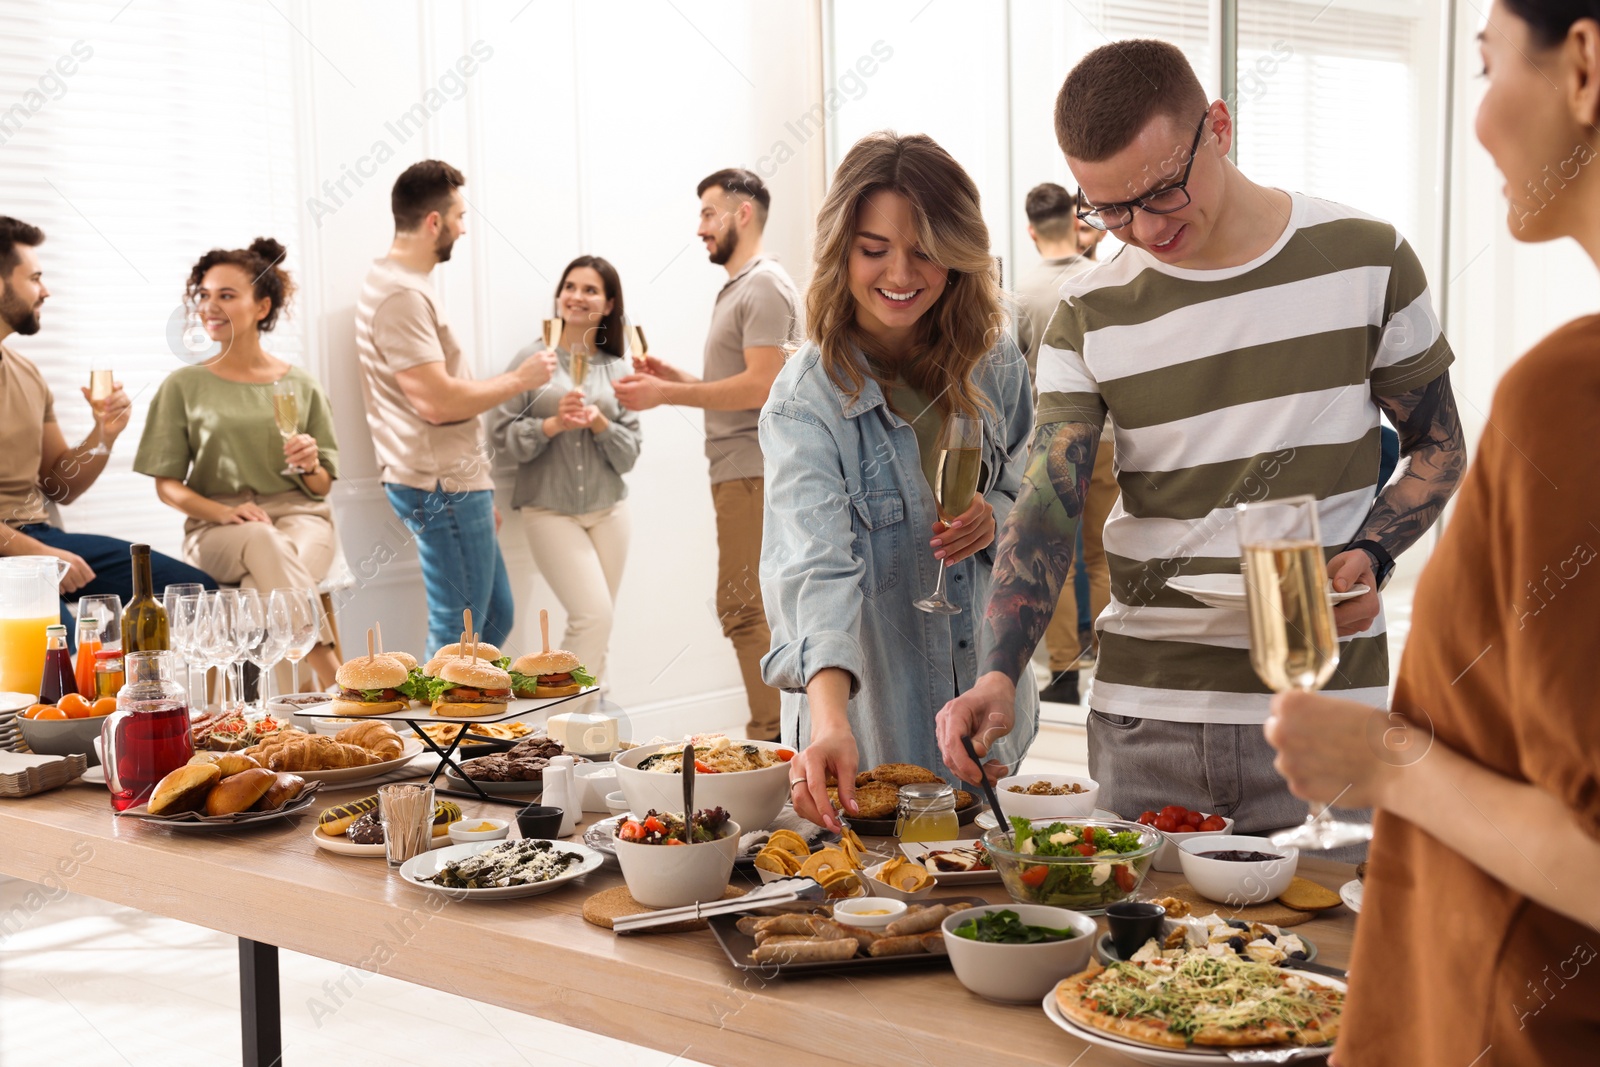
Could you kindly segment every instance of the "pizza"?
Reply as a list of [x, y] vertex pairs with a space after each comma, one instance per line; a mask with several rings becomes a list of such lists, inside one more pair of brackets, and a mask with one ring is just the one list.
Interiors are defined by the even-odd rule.
[[1334, 1041], [1345, 993], [1272, 965], [1231, 956], [1213, 956], [1199, 949], [1177, 959], [1155, 959], [1140, 963], [1118, 962], [1105, 969], [1097, 963], [1058, 984], [1054, 994], [1063, 1013], [1081, 1025], [1136, 1042], [1175, 1049], [1203, 1046], [1318, 1045]]

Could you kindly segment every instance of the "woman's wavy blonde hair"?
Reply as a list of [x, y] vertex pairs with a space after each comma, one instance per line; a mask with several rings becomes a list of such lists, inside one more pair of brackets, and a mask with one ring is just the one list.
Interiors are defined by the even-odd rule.
[[[991, 405], [973, 385], [973, 373], [980, 360], [999, 342], [1007, 321], [977, 187], [961, 166], [929, 136], [879, 131], [860, 139], [842, 160], [817, 220], [813, 273], [806, 297], [806, 324], [832, 382], [854, 399], [870, 377], [886, 390], [893, 383], [873, 366], [885, 364], [869, 336], [856, 324], [856, 303], [849, 289], [849, 263], [860, 207], [871, 194], [889, 188], [911, 203], [920, 251], [948, 271], [948, 287], [918, 322], [919, 335], [910, 354], [895, 362], [899, 377], [931, 399], [941, 411], [972, 414]], [[857, 347], [869, 357], [865, 365], [853, 356]]]

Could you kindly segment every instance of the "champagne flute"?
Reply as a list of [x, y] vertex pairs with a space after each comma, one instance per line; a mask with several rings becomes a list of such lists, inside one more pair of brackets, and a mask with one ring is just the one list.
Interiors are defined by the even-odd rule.
[[[285, 444], [299, 431], [299, 414], [298, 395], [294, 384], [286, 376], [273, 383], [272, 396], [275, 422], [280, 436]], [[279, 473], [283, 475], [292, 475], [306, 473], [292, 463]]]
[[[114, 370], [97, 359], [91, 363], [89, 393], [91, 404], [104, 404], [115, 391]], [[94, 456], [105, 456], [111, 453], [105, 442], [102, 431], [102, 437], [88, 454]]]
[[630, 323], [627, 327], [628, 349], [636, 370], [641, 369], [643, 362], [648, 354], [648, 342], [642, 326]]
[[543, 340], [546, 350], [553, 352], [558, 351], [564, 330], [564, 321], [558, 317], [544, 319], [542, 324]]
[[583, 392], [591, 361], [591, 352], [586, 348], [579, 347], [569, 351], [569, 371], [575, 387], [579, 392]]
[[[1237, 529], [1246, 594], [1252, 666], [1263, 682], [1276, 692], [1320, 690], [1339, 663], [1339, 647], [1328, 589], [1327, 571], [1318, 522], [1316, 499], [1310, 496], [1300, 496], [1237, 506]], [[1333, 819], [1326, 805], [1312, 813], [1301, 826], [1272, 836], [1274, 846], [1324, 851], [1371, 838], [1371, 824]]]
[[[940, 519], [947, 524], [970, 508], [977, 487], [981, 463], [981, 420], [958, 412], [948, 415], [942, 430], [934, 491]], [[938, 559], [938, 574], [935, 588], [930, 596], [913, 602], [913, 606], [925, 612], [950, 615], [961, 613], [961, 609], [946, 598], [945, 591], [946, 562]]]

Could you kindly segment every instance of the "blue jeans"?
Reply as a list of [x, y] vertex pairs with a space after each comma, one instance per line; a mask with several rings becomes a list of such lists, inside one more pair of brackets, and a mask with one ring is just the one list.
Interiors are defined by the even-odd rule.
[[[102, 535], [71, 533], [44, 523], [20, 526], [20, 532], [50, 547], [71, 552], [81, 557], [95, 574], [95, 579], [67, 596], [74, 601], [84, 596], [115, 594], [121, 597], [125, 606], [132, 595], [132, 565], [129, 542]], [[206, 573], [177, 559], [151, 551], [152, 590], [158, 598], [169, 584], [198, 583], [208, 590], [217, 589], [217, 583]], [[69, 646], [75, 650], [76, 629], [64, 598], [61, 613], [62, 623], [67, 626]]]
[[515, 607], [508, 574], [496, 538], [492, 491], [444, 492], [441, 485], [429, 492], [391, 483], [385, 483], [385, 490], [392, 507], [416, 540], [428, 605], [428, 656], [460, 637], [463, 609], [469, 608], [483, 640], [501, 646], [512, 629]]

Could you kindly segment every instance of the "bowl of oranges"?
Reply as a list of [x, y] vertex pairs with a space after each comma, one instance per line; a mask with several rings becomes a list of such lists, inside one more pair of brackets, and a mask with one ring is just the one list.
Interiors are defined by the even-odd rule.
[[17, 721], [28, 748], [37, 754], [54, 755], [88, 754], [90, 765], [98, 764], [93, 740], [99, 736], [105, 716], [116, 710], [116, 698], [107, 697], [91, 700], [77, 694], [69, 694], [56, 704], [34, 704], [18, 715]]

